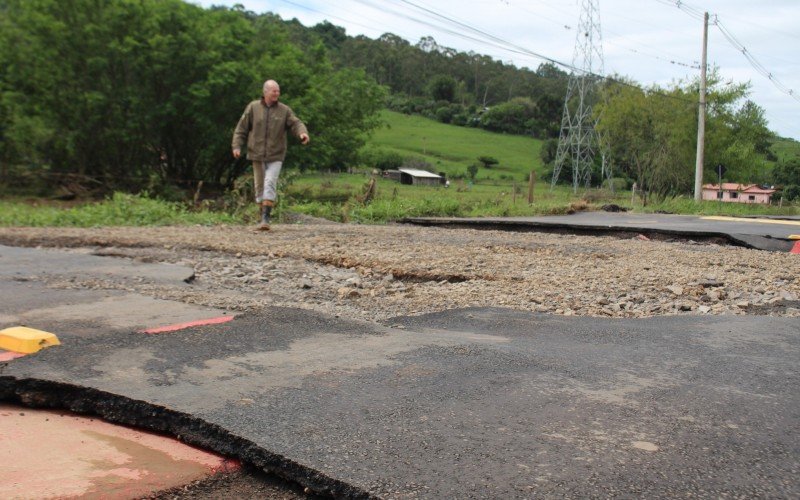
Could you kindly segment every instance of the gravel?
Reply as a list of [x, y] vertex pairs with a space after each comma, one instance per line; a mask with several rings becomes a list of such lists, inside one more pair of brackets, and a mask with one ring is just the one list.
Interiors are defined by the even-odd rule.
[[0, 244], [23, 246], [69, 247], [84, 252], [145, 261], [183, 264], [195, 268], [194, 281], [167, 286], [140, 279], [49, 279], [49, 287], [122, 289], [156, 297], [240, 311], [253, 311], [268, 305], [306, 308], [348, 318], [384, 322], [397, 315], [415, 315], [468, 306], [494, 306], [568, 316], [637, 317], [665, 315], [747, 314], [800, 317], [800, 256], [709, 244], [537, 233], [463, 229], [445, 229], [398, 225], [306, 224], [276, 224], [271, 232], [256, 232], [245, 226], [66, 228], [0, 228]]

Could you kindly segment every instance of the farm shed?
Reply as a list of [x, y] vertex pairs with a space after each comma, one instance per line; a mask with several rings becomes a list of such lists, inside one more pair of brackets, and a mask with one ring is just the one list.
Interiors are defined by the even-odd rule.
[[399, 168], [400, 176], [400, 180], [401, 184], [426, 185], [439, 185], [444, 184], [446, 179], [440, 175], [423, 170], [407, 168]]

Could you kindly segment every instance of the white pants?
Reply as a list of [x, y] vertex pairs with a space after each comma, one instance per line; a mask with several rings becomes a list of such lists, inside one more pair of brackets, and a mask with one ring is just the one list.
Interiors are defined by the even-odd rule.
[[276, 161], [274, 162], [253, 162], [254, 183], [255, 197], [257, 204], [266, 201], [275, 201], [277, 197], [277, 180], [282, 167], [282, 161]]

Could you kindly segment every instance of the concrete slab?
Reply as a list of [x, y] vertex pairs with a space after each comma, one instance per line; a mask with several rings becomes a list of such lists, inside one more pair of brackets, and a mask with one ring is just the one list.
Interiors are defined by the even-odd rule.
[[260, 316], [245, 316], [228, 323], [160, 335], [109, 335], [69, 344], [8, 362], [0, 377], [0, 398], [35, 405], [61, 406], [182, 436], [186, 440], [280, 473], [316, 490], [344, 496], [498, 498], [526, 498], [534, 496], [799, 496], [800, 398], [796, 389], [800, 378], [800, 324], [796, 319], [761, 317], [667, 317], [638, 320], [551, 317], [500, 309], [474, 309], [393, 320], [394, 328], [341, 320], [307, 311], [272, 308]]
[[794, 244], [789, 237], [800, 229], [800, 218], [792, 217], [781, 218], [763, 217], [712, 217], [685, 215], [594, 212], [580, 212], [570, 215], [525, 217], [492, 217], [470, 218], [438, 217], [416, 217], [403, 219], [402, 222], [428, 226], [461, 227], [523, 231], [554, 231], [580, 234], [637, 233], [699, 239], [720, 239], [736, 245], [770, 251], [789, 252]]
[[[82, 417], [64, 411], [38, 410], [0, 403], [0, 460], [3, 464], [3, 479], [0, 483], [0, 498], [84, 498], [125, 499], [137, 498], [204, 478], [219, 471], [235, 470], [236, 463], [214, 454], [199, 450], [171, 438], [107, 423], [95, 418]], [[44, 440], [48, 445], [40, 446]]]

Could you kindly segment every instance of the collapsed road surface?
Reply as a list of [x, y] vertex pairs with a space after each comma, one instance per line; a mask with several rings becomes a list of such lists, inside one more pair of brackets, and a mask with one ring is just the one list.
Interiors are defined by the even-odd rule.
[[755, 249], [784, 252], [800, 247], [796, 242], [800, 231], [800, 216], [756, 217], [702, 216], [691, 215], [614, 213], [591, 211], [585, 211], [568, 215], [528, 217], [483, 217], [479, 218], [425, 217], [406, 218], [404, 222], [429, 226], [501, 229], [516, 231], [562, 232], [570, 234], [641, 234], [656, 238], [667, 237], [721, 242]]
[[279, 226], [269, 235], [252, 234], [241, 228], [179, 228], [68, 230], [1, 229], [0, 240], [6, 244], [65, 246], [119, 260], [191, 264], [195, 279], [172, 286], [147, 277], [87, 276], [31, 272], [15, 281], [56, 290], [124, 290], [147, 296], [238, 312], [234, 321], [152, 336], [121, 330], [67, 335], [63, 345], [11, 362], [2, 369], [2, 398], [32, 405], [53, 405], [99, 414], [108, 419], [159, 430], [292, 478], [315, 491], [343, 496], [422, 497], [673, 495], [798, 496], [798, 312], [797, 256], [726, 247], [650, 241], [460, 230], [441, 232], [420, 227]]

